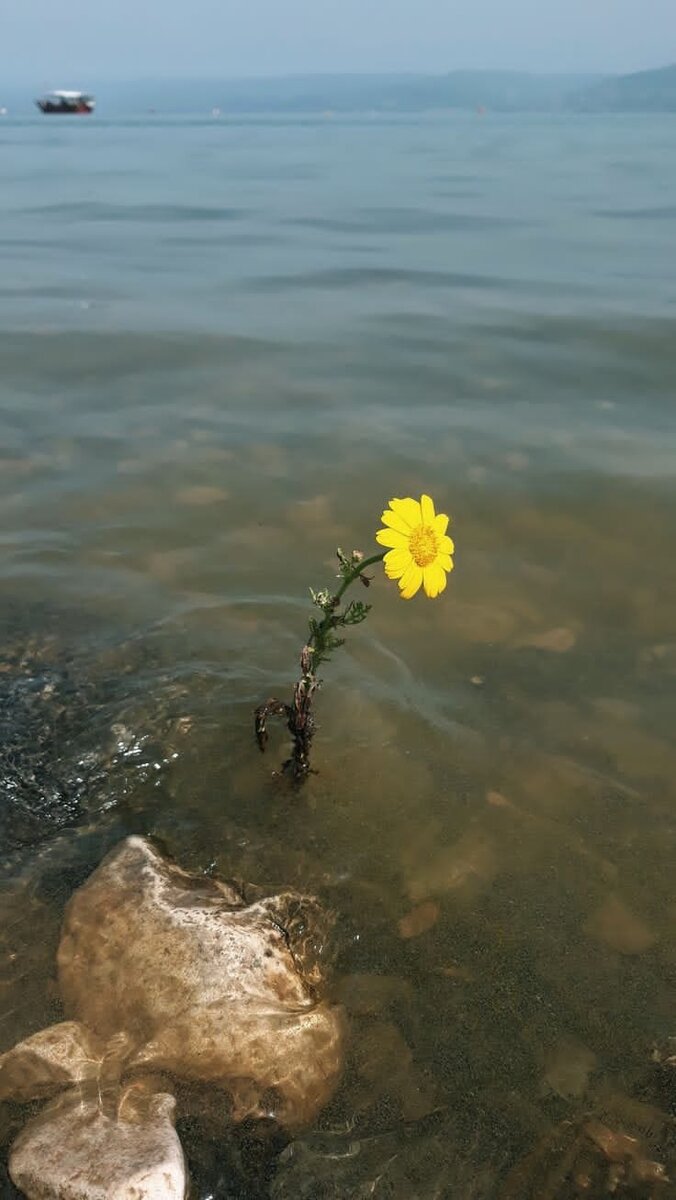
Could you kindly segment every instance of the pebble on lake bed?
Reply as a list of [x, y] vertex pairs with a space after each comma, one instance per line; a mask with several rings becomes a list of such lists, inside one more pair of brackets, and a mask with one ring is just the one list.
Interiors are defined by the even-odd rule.
[[418, 936], [430, 930], [437, 923], [440, 913], [439, 905], [433, 901], [427, 901], [418, 905], [398, 921], [398, 929], [401, 938], [407, 940]]
[[612, 893], [590, 916], [584, 926], [584, 931], [588, 936], [604, 943], [611, 949], [625, 955], [634, 955], [642, 953], [651, 948], [657, 940], [657, 936], [641, 919], [634, 915], [622, 900]]
[[564, 627], [558, 627], [541, 633], [533, 634], [518, 639], [516, 643], [517, 648], [526, 647], [557, 653], [565, 653], [575, 646], [577, 639], [576, 633], [571, 629]]
[[179, 504], [190, 506], [201, 506], [221, 503], [229, 499], [229, 493], [221, 487], [210, 485], [193, 485], [180, 489], [176, 494], [176, 499]]
[[25, 1126], [10, 1156], [10, 1173], [30, 1200], [168, 1200], [182, 1195], [181, 1151], [173, 1129], [173, 1080], [213, 1087], [215, 1112], [223, 1111], [223, 1094], [229, 1098], [229, 1119], [271, 1118], [290, 1130], [309, 1125], [333, 1093], [343, 1065], [345, 1030], [343, 1009], [318, 997], [323, 978], [321, 955], [331, 921], [314, 898], [288, 892], [246, 903], [241, 891], [209, 877], [190, 875], [165, 858], [147, 840], [133, 836], [114, 849], [68, 903], [58, 952], [59, 984], [68, 1020], [30, 1037], [0, 1057], [0, 1099], [58, 1099]]
[[413, 902], [422, 901], [434, 896], [453, 895], [460, 901], [472, 900], [489, 886], [499, 872], [499, 857], [494, 843], [479, 830], [470, 829], [450, 846], [438, 848], [431, 845], [425, 847], [422, 853], [419, 848], [417, 858], [408, 869], [408, 895]]
[[597, 1058], [593, 1052], [573, 1038], [564, 1035], [548, 1051], [545, 1056], [545, 1067], [543, 1080], [545, 1087], [564, 1099], [569, 1100], [582, 1096], [587, 1090], [590, 1078], [597, 1065]]

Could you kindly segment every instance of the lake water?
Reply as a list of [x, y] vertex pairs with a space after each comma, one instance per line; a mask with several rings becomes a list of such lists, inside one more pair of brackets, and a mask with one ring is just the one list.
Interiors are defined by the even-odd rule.
[[[336, 912], [334, 992], [352, 1014], [350, 1058], [341, 1090], [316, 1127], [289, 1149], [249, 1133], [224, 1144], [184, 1131], [199, 1197], [399, 1198], [606, 1195], [605, 1167], [561, 1165], [561, 1129], [578, 1129], [584, 1114], [645, 1141], [645, 1152], [674, 1172], [673, 1127], [658, 1116], [676, 1102], [652, 1058], [676, 1031], [676, 479], [675, 121], [673, 117], [505, 117], [415, 117], [0, 121], [0, 517], [3, 651], [0, 657], [0, 728], [2, 732], [0, 1049], [59, 1017], [53, 963], [63, 903], [109, 847], [131, 830], [156, 836], [186, 867], [315, 892]], [[404, 603], [376, 568], [370, 616], [324, 673], [313, 776], [296, 796], [271, 775], [286, 753], [282, 728], [262, 758], [253, 744], [251, 710], [270, 694], [289, 695], [307, 623], [309, 586], [332, 586], [335, 546], [371, 552], [387, 499], [425, 491], [453, 518], [457, 567], [442, 598]], [[24, 1117], [12, 1108], [0, 1117], [3, 1145]], [[541, 1157], [513, 1170], [538, 1145]], [[599, 1147], [589, 1136], [580, 1161]]]

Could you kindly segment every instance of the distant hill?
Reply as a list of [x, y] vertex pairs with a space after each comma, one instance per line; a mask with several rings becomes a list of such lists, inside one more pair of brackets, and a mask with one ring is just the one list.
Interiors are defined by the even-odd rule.
[[323, 75], [265, 79], [175, 81], [142, 82], [96, 89], [100, 112], [142, 111], [153, 108], [160, 112], [204, 112], [218, 106], [223, 112], [355, 112], [359, 111], [404, 112], [444, 109], [473, 109], [480, 106], [497, 111], [550, 111], [564, 108], [571, 93], [580, 93], [600, 77], [568, 75], [542, 75], [505, 71], [456, 71], [443, 76], [411, 75]]
[[676, 111], [676, 64], [664, 68], [646, 71], [605, 79], [571, 97], [571, 106], [580, 111], [635, 112], [658, 111]]

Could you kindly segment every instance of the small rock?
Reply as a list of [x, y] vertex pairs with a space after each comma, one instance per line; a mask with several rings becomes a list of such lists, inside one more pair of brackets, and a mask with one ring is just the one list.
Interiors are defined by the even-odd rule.
[[445, 978], [467, 983], [474, 982], [475, 978], [474, 972], [469, 968], [456, 964], [449, 964], [438, 969], [438, 974]]
[[486, 793], [486, 797], [487, 803], [493, 807], [504, 808], [513, 808], [514, 806], [510, 800], [498, 791], [491, 790]]
[[191, 506], [199, 506], [208, 505], [224, 501], [228, 499], [229, 494], [225, 489], [215, 486], [197, 485], [180, 489], [176, 497], [178, 503]]
[[526, 469], [529, 465], [529, 459], [527, 455], [518, 451], [506, 453], [504, 460], [505, 464], [511, 471], [521, 471]]
[[191, 561], [193, 553], [189, 547], [161, 551], [156, 551], [150, 554], [146, 561], [146, 569], [151, 576], [162, 582], [170, 583], [179, 578], [182, 572], [187, 573], [186, 569]]
[[174, 726], [175, 732], [183, 736], [185, 736], [192, 731], [193, 719], [191, 715], [185, 715], [176, 719]]
[[558, 627], [553, 629], [517, 640], [517, 647], [530, 647], [550, 652], [561, 653], [569, 651], [576, 643], [577, 637], [573, 630], [565, 627]]
[[84, 1100], [80, 1092], [75, 1090], [54, 1101], [26, 1126], [13, 1146], [9, 1161], [10, 1176], [15, 1184], [30, 1200], [184, 1200], [187, 1182], [183, 1152], [173, 1124], [175, 1098], [167, 1093], [150, 1092], [148, 1087], [137, 1084], [129, 1088], [109, 1113], [105, 1112], [99, 1098]]
[[487, 479], [488, 473], [487, 469], [484, 466], [478, 465], [476, 466], [472, 466], [467, 469], [466, 477], [469, 482], [475, 484], [481, 484]]
[[397, 1102], [405, 1121], [419, 1120], [437, 1107], [436, 1089], [433, 1082], [416, 1066], [412, 1050], [395, 1024], [383, 1022], [369, 1022], [369, 1028], [362, 1031], [362, 1035], [354, 1049], [354, 1066], [362, 1087], [360, 1092], [352, 1093], [355, 1111], [368, 1109], [384, 1097]]
[[480, 832], [470, 830], [455, 843], [428, 854], [425, 862], [414, 865], [409, 878], [408, 893], [412, 901], [416, 902], [435, 894], [454, 894], [460, 899], [470, 899], [485, 888], [498, 874], [498, 861], [494, 843]]
[[399, 921], [398, 928], [400, 936], [404, 939], [410, 939], [418, 936], [430, 930], [437, 922], [440, 912], [439, 905], [433, 901], [428, 901], [418, 905]]
[[603, 715], [615, 720], [623, 722], [636, 722], [640, 717], [640, 705], [612, 697], [600, 697], [592, 702], [595, 709]]
[[546, 1054], [544, 1081], [549, 1089], [565, 1099], [573, 1099], [583, 1095], [587, 1089], [590, 1077], [596, 1066], [596, 1055], [584, 1045], [569, 1037], [564, 1037]]
[[608, 897], [586, 922], [583, 928], [586, 935], [604, 943], [612, 949], [622, 954], [631, 955], [642, 953], [651, 948], [657, 940], [657, 936], [640, 918], [636, 917], [618, 896], [613, 894]]

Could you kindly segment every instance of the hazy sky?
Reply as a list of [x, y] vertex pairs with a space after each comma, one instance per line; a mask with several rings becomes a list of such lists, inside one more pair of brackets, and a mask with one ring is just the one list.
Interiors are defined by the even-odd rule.
[[94, 82], [104, 78], [228, 76], [341, 71], [444, 71], [462, 67], [477, 67], [577, 71], [626, 71], [676, 61], [676, 0], [67, 0], [0, 0], [0, 83], [24, 83], [32, 87]]

